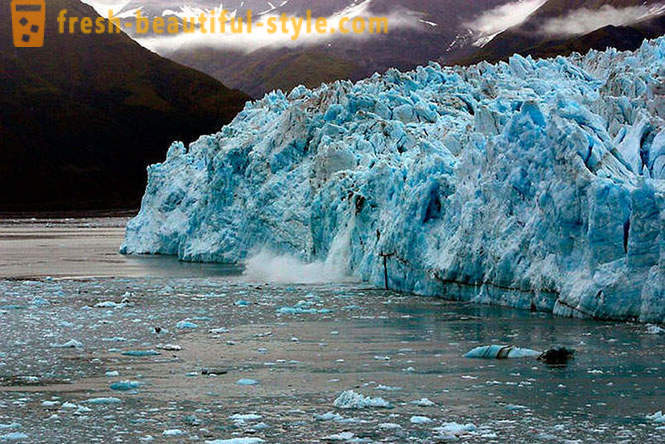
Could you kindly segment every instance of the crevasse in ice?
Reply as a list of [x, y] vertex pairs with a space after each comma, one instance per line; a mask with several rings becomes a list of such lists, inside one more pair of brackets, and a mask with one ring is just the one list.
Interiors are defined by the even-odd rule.
[[515, 56], [506, 64], [443, 68], [434, 63], [407, 73], [392, 70], [357, 83], [337, 82], [313, 90], [297, 87], [287, 96], [278, 90], [251, 104], [217, 134], [200, 138], [187, 149], [182, 143], [173, 143], [164, 162], [149, 167], [149, 181], [139, 215], [129, 222], [123, 252], [172, 254], [188, 261], [239, 262], [261, 249], [313, 261], [324, 261], [377, 286], [384, 286], [384, 254], [390, 288], [419, 294], [550, 311], [560, 315], [664, 322], [665, 314], [665, 39], [646, 42], [635, 53], [612, 50], [541, 61]]

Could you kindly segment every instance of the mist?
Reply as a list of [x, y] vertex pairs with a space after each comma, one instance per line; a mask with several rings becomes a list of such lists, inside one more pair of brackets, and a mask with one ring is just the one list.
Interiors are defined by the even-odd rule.
[[543, 34], [556, 35], [580, 35], [589, 33], [609, 25], [617, 26], [628, 25], [635, 23], [650, 17], [662, 14], [665, 10], [665, 5], [659, 4], [650, 7], [642, 6], [620, 8], [616, 8], [606, 5], [598, 9], [590, 9], [584, 8], [573, 11], [564, 17], [552, 19], [546, 22], [542, 30]]
[[338, 282], [353, 282], [352, 278], [347, 275], [344, 265], [333, 261], [321, 261], [306, 263], [292, 256], [276, 254], [264, 249], [246, 260], [243, 277], [249, 281], [273, 283], [308, 284], [314, 284]]
[[[208, 47], [220, 49], [228, 49], [248, 53], [264, 47], [293, 47], [319, 45], [336, 39], [368, 39], [377, 37], [377, 35], [368, 33], [358, 34], [353, 33], [345, 34], [338, 32], [331, 34], [308, 33], [304, 32], [304, 25], [297, 39], [293, 41], [294, 27], [290, 21], [287, 27], [288, 33], [280, 32], [269, 34], [265, 25], [270, 18], [279, 18], [279, 14], [267, 12], [262, 14], [256, 11], [252, 33], [232, 33], [227, 25], [227, 33], [181, 33], [174, 35], [134, 37], [140, 44], [154, 51], [165, 54], [182, 48], [197, 47]], [[388, 19], [388, 32], [398, 29], [420, 29], [424, 27], [422, 20], [422, 14], [404, 9], [397, 9], [387, 14], [379, 15]], [[329, 26], [339, 31], [341, 19], [346, 17], [352, 19], [358, 17], [367, 19], [374, 16], [370, 8], [374, 0], [365, 0], [326, 17]], [[202, 13], [211, 14], [210, 10], [195, 8], [182, 8], [178, 10], [170, 10], [169, 14], [180, 18], [191, 17], [196, 17]], [[244, 13], [231, 10], [228, 16], [232, 18], [236, 16], [246, 18]], [[261, 21], [265, 26], [255, 26]], [[303, 10], [301, 16], [306, 15]]]
[[521, 0], [505, 4], [484, 12], [472, 21], [465, 24], [466, 27], [479, 34], [492, 37], [502, 32], [511, 27], [519, 25], [523, 22], [535, 11], [548, 0]]

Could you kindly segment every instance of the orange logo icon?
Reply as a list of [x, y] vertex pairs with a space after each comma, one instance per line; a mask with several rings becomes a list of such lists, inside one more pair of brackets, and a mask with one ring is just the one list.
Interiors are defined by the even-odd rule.
[[42, 47], [44, 43], [45, 21], [45, 0], [12, 0], [11, 4], [11, 8], [13, 35], [13, 39], [15, 47]]

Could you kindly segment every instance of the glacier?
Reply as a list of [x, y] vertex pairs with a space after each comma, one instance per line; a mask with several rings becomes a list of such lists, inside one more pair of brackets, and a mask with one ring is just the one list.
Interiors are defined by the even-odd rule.
[[148, 167], [148, 183], [139, 214], [128, 223], [122, 254], [173, 254], [185, 261], [241, 263], [265, 251], [323, 265], [321, 273], [342, 272], [382, 288], [455, 300], [503, 305], [583, 318], [629, 320], [662, 323], [665, 317], [665, 38], [645, 42], [636, 52], [603, 51], [539, 61], [515, 55], [506, 63], [483, 63], [470, 67], [442, 67], [434, 62], [409, 72], [391, 70], [356, 83], [340, 81], [311, 90], [301, 86], [286, 94], [278, 90], [247, 104], [242, 112], [218, 133], [202, 137], [188, 147], [176, 142], [169, 148], [165, 162]]

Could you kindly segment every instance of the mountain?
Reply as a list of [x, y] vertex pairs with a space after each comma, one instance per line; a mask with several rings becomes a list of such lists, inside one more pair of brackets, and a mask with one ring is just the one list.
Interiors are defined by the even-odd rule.
[[125, 34], [58, 34], [56, 17], [58, 10], [67, 9], [69, 16], [98, 17], [92, 8], [75, 0], [48, 0], [47, 8], [45, 46], [41, 48], [15, 48], [12, 41], [9, 2], [4, 2], [0, 11], [0, 149], [2, 156], [0, 168], [0, 211], [130, 208], [139, 206], [141, 189], [145, 186], [147, 165], [160, 159], [172, 140], [193, 141], [199, 134], [217, 130], [243, 108], [247, 95], [227, 88], [211, 77], [163, 58], [145, 49]]
[[[224, 8], [242, 17], [251, 9], [256, 20], [272, 15], [304, 16], [307, 9], [311, 9], [313, 17], [350, 16], [390, 16], [389, 34], [363, 37], [325, 37], [318, 41], [304, 39], [294, 43], [274, 36], [263, 42], [257, 34], [250, 39], [235, 39], [228, 35], [213, 41], [200, 40], [188, 43], [165, 35], [133, 35], [138, 41], [166, 57], [209, 74], [230, 87], [239, 89], [255, 97], [261, 97], [267, 92], [277, 88], [287, 91], [299, 84], [314, 87], [322, 83], [339, 79], [357, 80], [393, 67], [405, 70], [441, 57], [465, 52], [480, 35], [466, 26], [480, 13], [504, 5], [511, 0], [297, 0], [268, 1], [263, 0], [231, 0], [223, 2]], [[131, 0], [117, 13], [131, 21], [134, 10], [141, 8], [143, 14], [149, 17], [196, 17], [202, 12], [219, 9], [219, 0], [197, 0], [186, 2], [187, 6], [171, 1]]]
[[300, 86], [286, 95], [277, 91], [250, 105], [219, 133], [201, 139], [188, 150], [179, 143], [172, 146], [164, 162], [150, 168], [149, 182], [139, 215], [128, 223], [123, 252], [171, 254], [188, 261], [300, 264], [327, 276], [350, 275], [379, 287], [457, 300], [504, 305], [584, 318], [665, 321], [665, 113], [662, 77], [665, 70], [665, 38], [645, 43], [636, 52], [605, 51], [541, 61], [515, 56], [506, 63], [443, 68], [436, 63], [408, 72], [393, 70], [356, 83], [340, 81], [311, 90]]
[[665, 21], [663, 17], [665, 5], [662, 0], [596, 0], [592, 1], [576, 0], [547, 0], [523, 22], [502, 32], [473, 52], [455, 57], [452, 63], [473, 64], [482, 61], [494, 62], [507, 59], [514, 54], [529, 55], [536, 57], [553, 57], [559, 55], [568, 55], [574, 52], [584, 53], [591, 49], [601, 50], [612, 47], [622, 50], [636, 50], [645, 39], [651, 39], [665, 34]]

